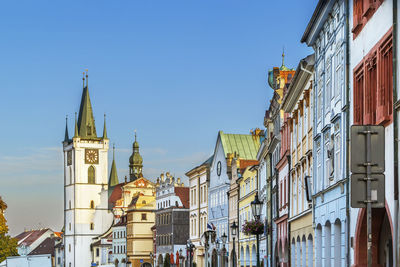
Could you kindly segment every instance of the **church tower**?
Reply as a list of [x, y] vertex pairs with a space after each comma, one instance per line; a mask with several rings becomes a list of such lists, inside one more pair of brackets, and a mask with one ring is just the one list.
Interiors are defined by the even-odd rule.
[[91, 266], [92, 258], [92, 253], [90, 249], [93, 238], [103, 234], [111, 226], [113, 218], [112, 214], [108, 209], [108, 156], [109, 142], [104, 122], [103, 136], [98, 138], [89, 94], [88, 81], [88, 76], [86, 72], [86, 83], [83, 76], [83, 89], [78, 118], [75, 117], [75, 126], [74, 135], [71, 140], [69, 138], [67, 125], [63, 144], [64, 162], [64, 221], [65, 231], [64, 244], [65, 250], [64, 254], [66, 267], [82, 267]]
[[133, 144], [133, 152], [129, 160], [129, 169], [130, 181], [133, 181], [139, 178], [143, 177], [142, 171], [143, 165], [143, 161], [142, 157], [139, 152], [139, 145], [137, 141], [137, 136], [135, 130], [135, 140]]

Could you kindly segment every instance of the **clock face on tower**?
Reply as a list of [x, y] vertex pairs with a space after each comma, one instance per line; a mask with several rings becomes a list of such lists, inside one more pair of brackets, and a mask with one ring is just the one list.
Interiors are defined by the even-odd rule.
[[88, 164], [98, 164], [99, 157], [98, 156], [98, 150], [96, 149], [85, 149], [85, 163]]
[[218, 161], [217, 166], [217, 175], [220, 176], [221, 174], [221, 161]]

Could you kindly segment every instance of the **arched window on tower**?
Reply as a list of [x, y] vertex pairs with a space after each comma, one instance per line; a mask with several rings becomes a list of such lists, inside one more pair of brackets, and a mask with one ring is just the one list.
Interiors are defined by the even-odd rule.
[[93, 209], [94, 209], [94, 203], [93, 199], [90, 203], [90, 208]]
[[94, 166], [90, 166], [88, 170], [88, 183], [91, 184], [95, 184], [95, 170]]
[[94, 223], [90, 223], [90, 230], [94, 230]]

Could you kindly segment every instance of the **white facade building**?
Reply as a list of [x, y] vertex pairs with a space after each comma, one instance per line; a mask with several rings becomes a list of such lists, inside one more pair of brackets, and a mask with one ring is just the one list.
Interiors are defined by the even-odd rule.
[[119, 219], [119, 220], [112, 228], [112, 247], [113, 259], [112, 261], [115, 265], [115, 267], [125, 267], [126, 265], [126, 251], [127, 237], [126, 232], [127, 218], [126, 214]]
[[111, 226], [113, 219], [113, 215], [108, 209], [108, 158], [109, 140], [107, 137], [105, 125], [104, 126], [103, 137], [98, 137], [96, 131], [89, 94], [87, 81], [86, 85], [83, 89], [78, 121], [75, 120], [75, 133], [72, 139], [69, 139], [67, 128], [63, 144], [64, 164], [64, 216], [65, 234], [64, 238], [65, 264], [66, 267], [83, 267], [90, 266], [92, 260], [90, 248], [94, 238], [106, 232]]

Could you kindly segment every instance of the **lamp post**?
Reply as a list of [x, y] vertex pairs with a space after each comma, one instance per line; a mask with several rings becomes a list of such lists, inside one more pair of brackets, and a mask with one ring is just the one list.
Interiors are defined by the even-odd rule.
[[235, 244], [235, 240], [236, 232], [238, 227], [236, 223], [236, 221], [234, 221], [230, 227], [231, 229], [231, 233], [233, 240], [233, 253], [232, 251], [233, 257], [233, 267], [236, 267], [236, 259]]
[[184, 266], [184, 256], [182, 254], [183, 252], [182, 247], [179, 251], [179, 258], [180, 260], [179, 265], [183, 264], [181, 265]]
[[152, 252], [150, 252], [150, 257], [152, 264], [153, 267], [154, 265], [154, 256]]
[[225, 232], [224, 232], [222, 236], [221, 235], [221, 239], [223, 246], [223, 247], [221, 251], [222, 257], [222, 266], [225, 266], [226, 260], [225, 261], [226, 255], [226, 250], [225, 245], [227, 240], [227, 236]]
[[[260, 220], [261, 211], [263, 203], [259, 200], [258, 196], [258, 192], [256, 192], [255, 198], [251, 203], [252, 212], [255, 220]], [[259, 246], [259, 234], [257, 231], [256, 235], [257, 249], [257, 267], [260, 267], [260, 263]]]
[[189, 253], [189, 267], [192, 267], [193, 256], [192, 253], [195, 247], [195, 245], [191, 242], [190, 238], [188, 241], [187, 239], [187, 250]]
[[210, 239], [212, 243], [214, 238], [215, 240], [215, 231], [213, 230], [207, 230], [202, 234], [201, 239], [202, 244], [204, 244], [205, 252], [205, 267], [208, 267], [208, 251], [209, 241]]

